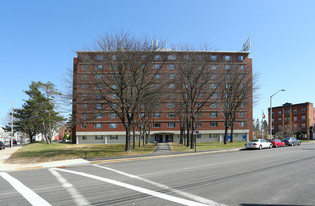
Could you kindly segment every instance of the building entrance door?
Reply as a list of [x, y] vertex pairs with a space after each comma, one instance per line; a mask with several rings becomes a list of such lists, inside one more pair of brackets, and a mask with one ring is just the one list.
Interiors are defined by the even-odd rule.
[[173, 142], [173, 134], [166, 134], [165, 136], [165, 140], [166, 144], [168, 142]]

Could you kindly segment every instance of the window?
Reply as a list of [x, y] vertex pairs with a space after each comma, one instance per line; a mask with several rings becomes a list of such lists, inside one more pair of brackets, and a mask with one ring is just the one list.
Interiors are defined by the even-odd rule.
[[97, 65], [96, 68], [96, 70], [102, 70], [103, 68], [103, 66], [101, 65]]
[[101, 114], [95, 114], [95, 118], [98, 119], [102, 119], [103, 117], [103, 115]]
[[217, 88], [218, 84], [212, 83], [211, 85], [210, 83], [210, 88], [214, 89]]
[[185, 61], [189, 60], [189, 55], [185, 55], [183, 56], [184, 60], [187, 60]]
[[116, 109], [118, 105], [116, 104], [111, 104], [110, 107], [115, 109], [115, 107]]
[[96, 60], [100, 60], [98, 61], [103, 60], [103, 56], [99, 55], [97, 55], [96, 58]]
[[278, 115], [281, 115], [282, 112], [280, 111], [278, 111]]
[[173, 93], [169, 93], [168, 96], [168, 98], [173, 99], [177, 96]]
[[95, 79], [99, 79], [97, 80], [103, 79], [103, 75], [99, 74], [95, 76]]
[[97, 94], [95, 97], [95, 99], [99, 100], [102, 99], [102, 95], [101, 94]]
[[86, 119], [86, 114], [82, 114], [81, 117], [81, 119]]
[[278, 118], [278, 122], [281, 122], [281, 118]]
[[175, 69], [175, 65], [171, 64], [169, 66], [168, 64], [168, 69], [173, 70]]
[[217, 134], [209, 134], [209, 138], [218, 138], [219, 135]]
[[98, 109], [102, 109], [102, 104], [95, 104], [95, 108]]
[[111, 70], [117, 70], [117, 66], [113, 64], [111, 64]]
[[201, 138], [202, 137], [201, 134], [197, 134], [196, 137], [197, 138]]
[[117, 123], [110, 123], [109, 126], [109, 128], [117, 128], [118, 127]]
[[211, 93], [211, 98], [217, 98], [218, 96], [218, 94], [217, 93], [213, 93], [212, 95]]
[[111, 85], [112, 90], [113, 89], [116, 89], [118, 87], [115, 85]]
[[83, 65], [82, 68], [82, 70], [88, 70], [88, 65]]
[[161, 67], [161, 65], [159, 64], [154, 64], [153, 67], [153, 69], [160, 69]]
[[86, 129], [86, 124], [81, 124], [81, 128], [84, 129]]
[[202, 122], [197, 122], [197, 127], [200, 128], [202, 127]]
[[156, 60], [160, 60], [161, 59], [161, 55], [155, 55], [154, 59]]
[[302, 116], [302, 120], [304, 121], [306, 119], [305, 116]]
[[240, 122], [240, 127], [244, 127], [244, 122]]
[[85, 84], [83, 84], [82, 87], [82, 89], [87, 89], [87, 85]]
[[212, 108], [217, 108], [217, 103], [211, 103], [210, 106]]
[[297, 121], [297, 117], [295, 115], [294, 120], [295, 121]]
[[174, 55], [168, 55], [168, 60], [175, 60], [176, 58], [176, 56]]
[[175, 84], [169, 84], [169, 88], [175, 88]]
[[176, 117], [175, 113], [168, 113], [167, 116], [169, 118], [175, 118]]
[[154, 77], [154, 79], [160, 79], [161, 78], [161, 74], [155, 74]]
[[86, 94], [82, 94], [82, 99], [87, 99], [87, 95]]
[[87, 55], [83, 55], [82, 58], [83, 61], [88, 61], [89, 60], [89, 56]]
[[83, 75], [82, 78], [82, 80], [87, 80], [88, 76], [89, 75]]
[[112, 55], [112, 60], [115, 60], [113, 61], [117, 60], [117, 56], [116, 55]]
[[167, 106], [169, 108], [174, 108], [176, 106], [172, 103], [168, 103]]
[[87, 136], [82, 136], [82, 140], [87, 140]]
[[101, 135], [96, 135], [95, 138], [95, 140], [103, 140], [105, 138]]
[[111, 94], [110, 97], [112, 99], [116, 99], [117, 97], [117, 95], [115, 94]]
[[159, 123], [153, 123], [152, 126], [154, 128], [160, 128], [161, 126], [161, 124]]
[[303, 108], [301, 109], [302, 113], [305, 113], [305, 108]]
[[239, 56], [238, 59], [239, 61], [243, 61], [244, 60], [244, 56]]
[[210, 65], [210, 69], [213, 70], [217, 70], [218, 68], [218, 66], [216, 65]]
[[244, 70], [244, 65], [240, 65], [239, 69], [242, 70]]
[[224, 56], [224, 60], [227, 61], [233, 60], [232, 59], [232, 57], [230, 56]]
[[87, 108], [87, 104], [82, 104], [81, 107], [82, 109], [86, 109]]
[[202, 117], [202, 113], [198, 113], [198, 118], [201, 118]]
[[231, 69], [231, 65], [224, 65], [224, 69], [228, 70]]
[[110, 74], [110, 78], [113, 79], [117, 79], [117, 75], [115, 74]]
[[217, 117], [218, 115], [218, 113], [216, 112], [210, 112], [210, 117]]
[[110, 135], [109, 138], [111, 140], [118, 140], [118, 135]]
[[168, 74], [168, 79], [175, 79], [175, 74]]
[[173, 123], [168, 123], [167, 126], [169, 128], [175, 128], [175, 123], [171, 122]]
[[244, 112], [240, 112], [240, 117], [244, 117]]
[[282, 128], [282, 126], [280, 125], [278, 125], [278, 129], [281, 130]]
[[212, 80], [217, 78], [216, 74], [211, 74], [210, 76], [210, 80], [211, 78]]
[[115, 119], [113, 118], [117, 118], [117, 114], [115, 113], [111, 113], [110, 116], [110, 118]]
[[215, 61], [217, 60], [217, 56], [216, 55], [212, 55], [211, 57], [210, 55], [210, 60]]
[[104, 87], [100, 84], [96, 84], [95, 87], [95, 89], [102, 89]]
[[161, 118], [161, 114], [159, 113], [154, 113], [153, 116], [153, 118]]
[[293, 112], [295, 114], [297, 114], [297, 109], [294, 109]]
[[210, 122], [210, 127], [217, 127], [218, 125], [218, 123], [216, 122]]
[[300, 126], [302, 126], [302, 128], [306, 128], [306, 125], [304, 123]]
[[98, 129], [102, 128], [102, 124], [100, 123], [96, 123], [94, 126], [94, 128]]

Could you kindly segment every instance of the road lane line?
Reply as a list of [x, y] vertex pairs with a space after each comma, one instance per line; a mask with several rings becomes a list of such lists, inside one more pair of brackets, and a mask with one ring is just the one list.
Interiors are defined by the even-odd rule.
[[0, 172], [0, 176], [10, 183], [14, 189], [18, 191], [31, 205], [36, 206], [51, 206], [48, 202], [38, 195], [33, 191], [29, 188], [27, 187], [18, 180], [8, 174], [4, 172]]
[[163, 189], [169, 190], [174, 193], [181, 195], [190, 199], [196, 201], [206, 204], [216, 206], [221, 205], [219, 206], [223, 206], [223, 204], [218, 203], [209, 199], [204, 198], [193, 194], [178, 190], [170, 188], [169, 186], [158, 183], [141, 177], [123, 172], [118, 170], [107, 167], [102, 166], [98, 165], [93, 165], [93, 166], [104, 169], [109, 170], [122, 175], [132, 178], [137, 179], [141, 181], [146, 182], [150, 184], [154, 185]]
[[91, 205], [87, 199], [70, 183], [64, 178], [62, 176], [60, 173], [52, 169], [49, 169], [49, 170], [57, 179], [62, 185], [62, 187], [66, 189], [67, 191], [71, 196], [73, 200], [78, 206]]
[[165, 194], [151, 190], [140, 187], [125, 183], [114, 180], [85, 173], [81, 172], [74, 171], [58, 168], [53, 168], [51, 169], [56, 170], [74, 174], [86, 177], [105, 182], [118, 186], [126, 188], [132, 190], [149, 195], [177, 203], [184, 205], [192, 206], [208, 206], [208, 205], [201, 203], [173, 196]]

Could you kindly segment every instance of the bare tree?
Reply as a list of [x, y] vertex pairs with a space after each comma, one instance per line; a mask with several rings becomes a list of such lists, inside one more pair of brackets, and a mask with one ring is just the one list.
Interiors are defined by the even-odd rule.
[[[208, 60], [209, 56], [208, 53], [200, 52], [188, 51], [186, 55], [184, 55], [182, 61], [178, 64], [177, 86], [177, 90], [180, 91], [181, 97], [185, 107], [184, 112], [187, 113], [183, 116], [186, 117], [187, 141], [187, 146], [194, 148], [196, 141], [196, 136], [193, 135], [193, 131], [196, 130], [196, 120], [198, 114], [205, 105], [210, 105], [208, 104], [214, 101], [210, 98], [216, 93], [218, 86], [221, 82], [218, 74], [216, 79], [211, 79], [209, 75], [217, 74], [217, 71], [209, 66]], [[211, 83], [212, 84], [216, 85], [211, 87]]]
[[118, 116], [126, 131], [126, 142], [125, 151], [131, 151], [131, 137], [130, 133], [135, 122], [140, 106], [144, 104], [144, 99], [149, 99], [159, 93], [163, 87], [155, 77], [160, 74], [161, 68], [152, 69], [152, 62], [159, 48], [155, 46], [146, 38], [138, 38], [131, 36], [129, 33], [122, 32], [111, 35], [107, 34], [98, 38], [95, 48], [98, 52], [80, 52], [81, 59], [88, 55], [88, 58], [99, 58], [104, 63], [96, 66], [89, 79], [91, 86], [91, 95], [95, 96], [99, 103], [102, 104], [104, 113], [112, 112]]
[[231, 64], [229, 65], [224, 65], [225, 68], [223, 68], [224, 84], [220, 88], [220, 97], [222, 108], [224, 115], [224, 123], [225, 129], [224, 140], [224, 144], [228, 143], [227, 142], [228, 129], [231, 128], [231, 133], [230, 142], [233, 142], [233, 134], [234, 126], [237, 121], [244, 124], [249, 122], [244, 122], [244, 117], [243, 115], [247, 112], [247, 108], [252, 106], [251, 105], [253, 97], [253, 77], [249, 67], [243, 65]]

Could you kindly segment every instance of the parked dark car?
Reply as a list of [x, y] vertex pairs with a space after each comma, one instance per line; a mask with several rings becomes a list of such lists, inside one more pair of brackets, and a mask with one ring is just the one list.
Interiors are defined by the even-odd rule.
[[301, 143], [301, 141], [296, 139], [297, 138], [291, 137], [286, 137], [288, 138], [284, 138], [282, 141], [286, 144], [285, 145], [291, 146], [298, 145], [298, 147]]
[[1, 140], [0, 142], [0, 150], [5, 149], [5, 146], [3, 142]]

